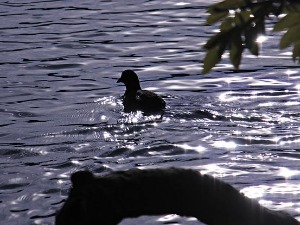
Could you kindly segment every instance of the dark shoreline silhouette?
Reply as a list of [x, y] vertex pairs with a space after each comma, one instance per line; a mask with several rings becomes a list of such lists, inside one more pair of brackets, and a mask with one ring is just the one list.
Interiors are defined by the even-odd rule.
[[55, 225], [116, 225], [125, 218], [136, 217], [143, 215], [153, 215], [176, 214], [182, 216], [196, 217], [198, 220], [210, 225], [300, 225], [298, 221], [288, 214], [283, 212], [270, 210], [262, 206], [256, 201], [246, 197], [230, 185], [220, 180], [208, 175], [203, 175], [197, 171], [188, 169], [172, 168], [166, 169], [154, 169], [144, 170], [134, 169], [126, 171], [116, 172], [100, 177], [95, 177], [91, 172], [85, 171], [76, 172], [71, 177], [73, 186], [70, 191], [69, 196], [61, 210], [57, 213]]

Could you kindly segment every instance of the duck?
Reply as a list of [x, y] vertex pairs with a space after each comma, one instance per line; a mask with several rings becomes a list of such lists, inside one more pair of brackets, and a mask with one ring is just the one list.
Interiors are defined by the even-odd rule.
[[121, 76], [117, 81], [117, 83], [124, 83], [126, 87], [126, 90], [123, 96], [123, 101], [124, 111], [127, 112], [137, 111], [139, 110], [145, 112], [157, 112], [162, 111], [166, 108], [166, 103], [161, 96], [153, 92], [148, 90], [144, 90], [141, 88], [139, 79], [137, 74], [132, 70], [127, 69], [122, 72]]

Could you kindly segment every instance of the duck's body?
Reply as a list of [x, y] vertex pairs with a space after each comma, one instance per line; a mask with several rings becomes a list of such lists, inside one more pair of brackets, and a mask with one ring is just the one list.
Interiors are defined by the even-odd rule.
[[124, 93], [123, 100], [124, 110], [127, 111], [134, 111], [139, 110], [147, 112], [154, 112], [161, 111], [165, 108], [166, 104], [165, 102], [160, 96], [153, 92], [141, 89], [140, 83], [137, 75], [134, 71], [130, 70], [125, 70], [122, 74], [120, 79], [116, 82], [120, 83], [121, 82], [125, 84], [126, 88], [125, 95]]

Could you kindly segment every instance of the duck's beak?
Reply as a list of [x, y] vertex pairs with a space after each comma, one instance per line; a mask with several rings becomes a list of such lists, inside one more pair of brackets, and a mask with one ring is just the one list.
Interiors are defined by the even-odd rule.
[[122, 77], [118, 79], [117, 82], [118, 83], [123, 83]]

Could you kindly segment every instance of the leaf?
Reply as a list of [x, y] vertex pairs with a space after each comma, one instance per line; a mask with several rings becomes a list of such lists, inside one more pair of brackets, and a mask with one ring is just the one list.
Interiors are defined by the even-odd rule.
[[273, 29], [274, 32], [282, 31], [292, 27], [295, 26], [300, 25], [300, 13], [298, 12], [296, 13], [290, 13], [285, 16], [276, 23]]
[[225, 38], [226, 34], [225, 32], [220, 32], [210, 38], [204, 46], [205, 49], [211, 49], [215, 47], [221, 43], [226, 37]]
[[249, 25], [245, 31], [244, 34], [245, 38], [245, 42], [246, 48], [248, 48], [250, 52], [254, 55], [258, 56], [259, 54], [259, 46], [257, 42], [257, 37], [260, 35], [265, 33], [265, 27], [264, 20], [258, 20], [258, 22], [253, 26]]
[[231, 9], [235, 9], [239, 8], [244, 5], [246, 4], [246, 0], [225, 0], [221, 2], [215, 4], [210, 7], [209, 6], [208, 12], [211, 13], [216, 12], [220, 12], [225, 11]]
[[239, 30], [237, 30], [237, 31], [233, 33], [231, 37], [230, 48], [230, 58], [232, 65], [234, 65], [235, 68], [238, 69], [240, 64], [243, 50], [244, 49], [242, 44], [243, 44], [241, 35], [241, 31]]
[[210, 15], [208, 17], [206, 21], [207, 24], [211, 25], [221, 20], [228, 15], [228, 11], [223, 11], [225, 12], [214, 12]]
[[300, 62], [300, 41], [299, 41], [295, 43], [294, 46], [293, 53], [292, 58], [293, 56], [293, 61], [296, 61], [297, 57], [298, 59], [299, 64]]
[[273, 6], [272, 1], [261, 1], [256, 3], [251, 7], [251, 11], [255, 18], [257, 19], [264, 20], [265, 17], [269, 15], [270, 12], [271, 14], [273, 10]]
[[205, 57], [203, 67], [202, 73], [205, 74], [209, 72], [218, 62], [220, 62], [223, 53], [225, 49], [225, 44], [223, 43], [220, 45], [216, 46], [208, 51]]
[[250, 15], [251, 17], [251, 12], [249, 11], [242, 11], [238, 13], [236, 13], [234, 20], [236, 25], [239, 26], [244, 26], [249, 22], [251, 18]]
[[265, 20], [263, 19], [256, 22], [255, 30], [256, 30], [258, 34], [265, 34]]
[[226, 18], [226, 20], [224, 20], [220, 26], [220, 28], [221, 32], [225, 32], [230, 30], [235, 26], [234, 22], [234, 18], [228, 17], [230, 18]]
[[249, 50], [252, 54], [257, 56], [259, 54], [259, 50], [258, 43], [256, 41], [258, 35], [252, 30], [254, 29], [250, 29], [246, 31], [245, 32], [245, 47], [249, 49]]
[[249, 48], [250, 51], [253, 55], [258, 56], [259, 54], [259, 46], [257, 42], [254, 42], [251, 46], [251, 48]]
[[299, 31], [300, 27], [300, 23], [298, 26], [294, 26], [288, 29], [288, 30], [282, 37], [279, 45], [280, 49], [283, 49], [289, 46], [294, 42], [295, 42], [300, 39], [300, 35]]

